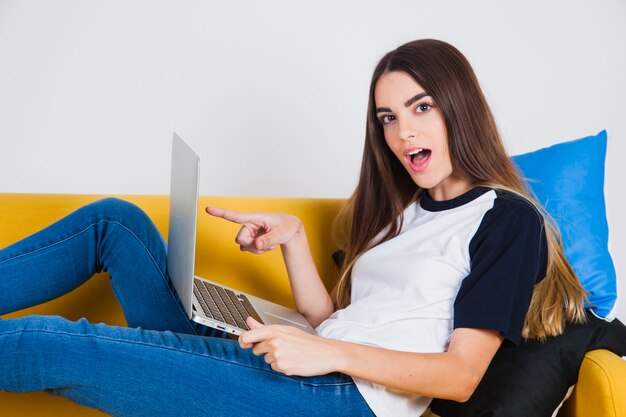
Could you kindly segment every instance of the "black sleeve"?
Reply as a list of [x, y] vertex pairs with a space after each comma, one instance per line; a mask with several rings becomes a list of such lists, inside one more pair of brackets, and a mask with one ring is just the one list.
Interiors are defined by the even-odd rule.
[[521, 333], [535, 284], [545, 276], [547, 261], [547, 246], [543, 218], [531, 204], [520, 197], [504, 192], [499, 192], [493, 206], [485, 215], [469, 246], [471, 272], [463, 281], [454, 303], [454, 328], [475, 328], [497, 330], [507, 340], [515, 344], [520, 343]]

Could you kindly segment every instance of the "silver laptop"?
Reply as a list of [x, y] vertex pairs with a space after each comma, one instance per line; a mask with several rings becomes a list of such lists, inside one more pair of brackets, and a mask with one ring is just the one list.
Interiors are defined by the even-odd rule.
[[169, 276], [189, 318], [204, 325], [237, 335], [249, 329], [244, 320], [250, 315], [263, 324], [277, 324], [294, 326], [315, 335], [314, 329], [300, 313], [285, 307], [239, 291], [194, 275], [198, 198], [199, 156], [174, 132], [172, 154], [167, 265]]

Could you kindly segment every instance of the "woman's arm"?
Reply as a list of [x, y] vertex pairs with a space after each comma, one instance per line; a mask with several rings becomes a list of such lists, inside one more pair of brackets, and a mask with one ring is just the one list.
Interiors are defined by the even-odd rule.
[[334, 306], [332, 300], [321, 279], [313, 260], [303, 224], [296, 216], [285, 214], [236, 212], [219, 208], [206, 207], [207, 213], [243, 225], [235, 240], [243, 250], [259, 254], [271, 250], [280, 245], [297, 309], [314, 328], [334, 312]]
[[464, 402], [470, 398], [503, 340], [497, 331], [477, 329], [458, 329], [454, 330], [448, 351], [440, 353], [417, 353], [396, 351], [314, 336], [288, 326], [263, 326], [248, 318], [251, 330], [242, 334], [238, 341], [243, 348], [253, 347], [253, 352], [257, 355], [265, 354], [265, 361], [271, 364], [272, 369], [291, 375], [307, 376], [324, 374], [336, 371], [392, 388], [420, 395]]
[[297, 309], [313, 327], [317, 327], [335, 311], [334, 304], [320, 277], [313, 259], [303, 224], [298, 218], [299, 228], [293, 238], [287, 243], [280, 245]]
[[340, 348], [337, 370], [352, 376], [393, 388], [426, 396], [452, 400], [463, 402], [468, 400], [478, 385], [503, 340], [497, 331], [478, 329], [456, 329], [453, 333], [448, 351], [440, 353], [415, 353], [386, 350], [358, 344], [348, 343]]

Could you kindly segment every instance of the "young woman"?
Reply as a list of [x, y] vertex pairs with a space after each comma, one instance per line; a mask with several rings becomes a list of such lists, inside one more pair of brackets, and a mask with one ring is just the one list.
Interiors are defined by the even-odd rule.
[[217, 332], [189, 322], [172, 292], [165, 265], [165, 243], [149, 219], [138, 208], [119, 200], [109, 199], [88, 205], [40, 232], [0, 251], [0, 315], [36, 304], [70, 291], [96, 272], [106, 269], [130, 328], [72, 322], [56, 317], [29, 317], [0, 321], [0, 390], [17, 391], [46, 390], [113, 415], [211, 415], [420, 416], [433, 397], [464, 401], [470, 397], [501, 344], [560, 334], [566, 321], [583, 321], [584, 291], [564, 256], [558, 233], [530, 195], [505, 152], [492, 116], [469, 63], [457, 49], [439, 40], [419, 40], [403, 45], [384, 56], [376, 68], [371, 83], [363, 161], [358, 187], [337, 220], [343, 256], [340, 278], [329, 295], [314, 266], [302, 222], [287, 214], [245, 213], [207, 207], [208, 214], [242, 224], [237, 240], [243, 250], [259, 253], [281, 247], [298, 310], [316, 327], [317, 337], [287, 326], [261, 325], [248, 317], [249, 330], [234, 341]]

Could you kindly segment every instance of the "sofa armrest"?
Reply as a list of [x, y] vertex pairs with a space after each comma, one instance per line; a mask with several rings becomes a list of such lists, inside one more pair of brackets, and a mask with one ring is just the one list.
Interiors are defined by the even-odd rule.
[[563, 410], [559, 413], [559, 417], [575, 417], [592, 416], [617, 417], [626, 415], [626, 361], [608, 350], [594, 350], [586, 354], [580, 369], [578, 381], [572, 397], [564, 405]]

